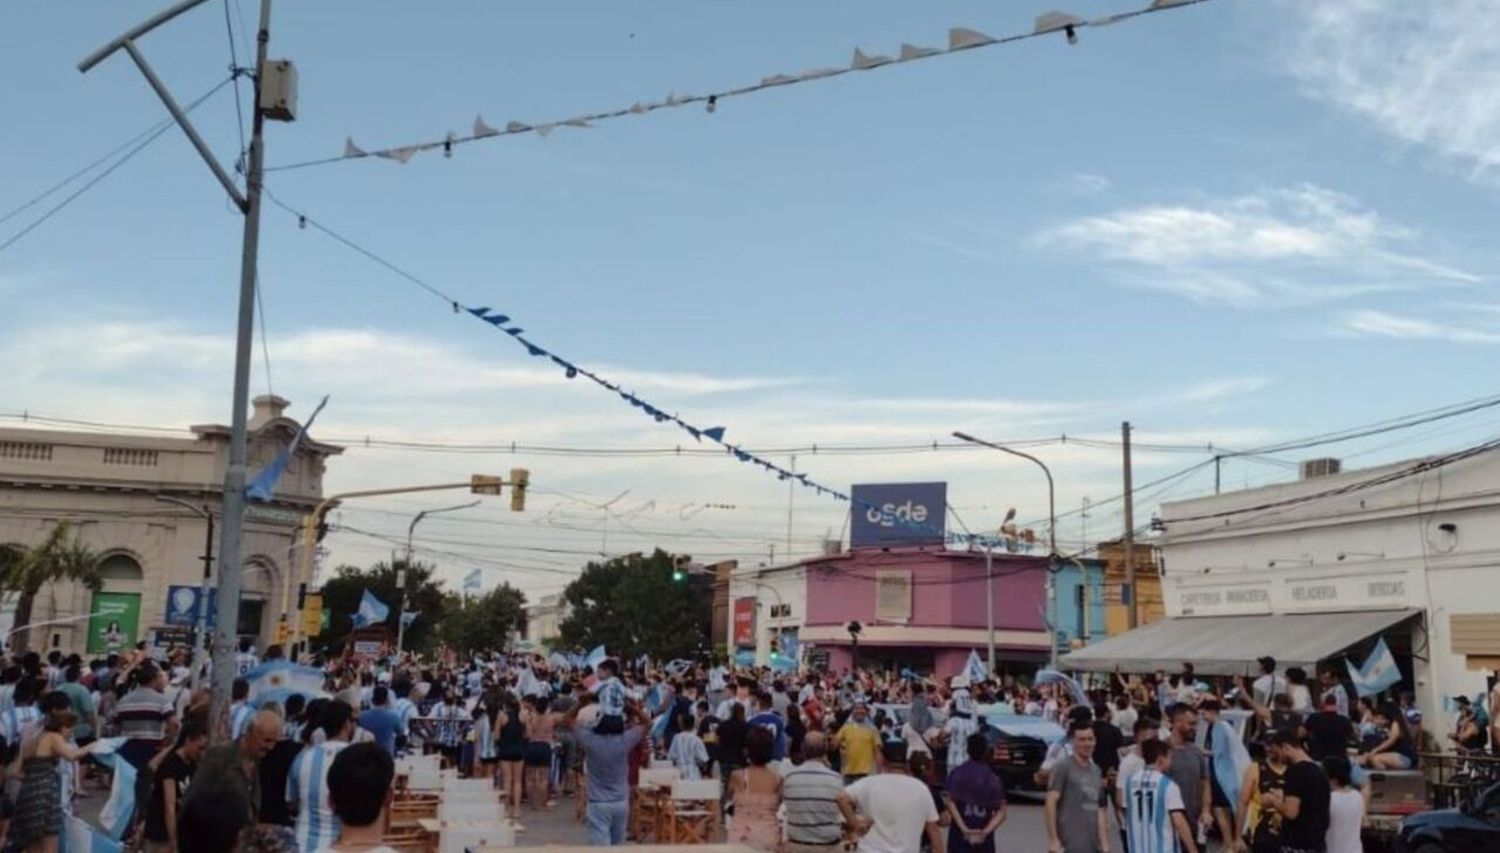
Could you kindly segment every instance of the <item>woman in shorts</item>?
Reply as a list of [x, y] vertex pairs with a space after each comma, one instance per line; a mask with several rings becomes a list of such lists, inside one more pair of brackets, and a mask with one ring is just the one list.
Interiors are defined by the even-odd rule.
[[525, 756], [526, 734], [520, 706], [513, 694], [506, 693], [501, 700], [501, 708], [494, 721], [497, 757], [500, 765], [500, 779], [505, 792], [507, 816], [517, 820], [520, 816], [523, 779], [523, 763]]
[[556, 718], [549, 710], [545, 696], [528, 697], [527, 706], [523, 711], [523, 717], [527, 742], [524, 761], [527, 786], [531, 793], [533, 805], [552, 807], [557, 803], [549, 790], [552, 772]]

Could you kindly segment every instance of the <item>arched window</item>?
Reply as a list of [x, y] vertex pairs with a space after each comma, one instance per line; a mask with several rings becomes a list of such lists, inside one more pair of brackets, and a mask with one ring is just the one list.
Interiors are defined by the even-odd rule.
[[140, 581], [144, 577], [140, 564], [133, 558], [126, 554], [117, 553], [105, 557], [100, 565], [100, 575], [104, 581]]

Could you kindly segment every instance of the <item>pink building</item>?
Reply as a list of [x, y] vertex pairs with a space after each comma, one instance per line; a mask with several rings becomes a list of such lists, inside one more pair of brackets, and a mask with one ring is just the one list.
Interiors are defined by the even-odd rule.
[[[818, 656], [827, 651], [829, 667], [837, 672], [852, 666], [854, 646], [846, 626], [853, 620], [862, 624], [857, 650], [860, 661], [895, 668], [907, 667], [944, 676], [959, 673], [972, 649], [985, 657], [988, 640], [985, 588], [985, 558], [983, 553], [950, 551], [937, 547], [866, 548], [805, 561], [806, 613], [798, 638], [805, 648]], [[1030, 672], [1048, 659], [1049, 645], [1045, 624], [1047, 558], [998, 553], [993, 559], [993, 598], [997, 669]]]

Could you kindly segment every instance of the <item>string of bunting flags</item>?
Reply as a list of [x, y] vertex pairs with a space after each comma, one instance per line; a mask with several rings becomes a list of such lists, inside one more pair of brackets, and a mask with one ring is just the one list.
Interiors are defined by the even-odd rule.
[[995, 38], [975, 29], [956, 27], [948, 30], [947, 48], [927, 47], [902, 42], [897, 55], [867, 54], [857, 46], [848, 65], [812, 69], [796, 74], [776, 74], [762, 78], [758, 83], [699, 95], [671, 92], [663, 100], [640, 102], [624, 107], [540, 123], [511, 120], [502, 127], [491, 126], [480, 114], [475, 118], [470, 135], [462, 135], [450, 130], [443, 138], [374, 150], [366, 150], [347, 137], [342, 155], [266, 167], [266, 171], [279, 171], [373, 157], [405, 164], [419, 153], [441, 149], [449, 158], [456, 146], [486, 139], [532, 133], [544, 138], [560, 127], [587, 129], [597, 122], [646, 114], [660, 110], [701, 104], [712, 114], [721, 101], [772, 89], [823, 80], [856, 72], [920, 61], [976, 49], [997, 46], [1061, 33], [1071, 45], [1077, 42], [1079, 29], [1107, 26], [1149, 14], [1205, 3], [1210, 0], [1155, 0], [1141, 9], [1088, 19], [1067, 12], [1050, 11], [1036, 17], [1032, 30]]
[[[602, 388], [659, 424], [670, 424], [684, 431], [700, 444], [705, 439], [720, 446], [738, 461], [758, 467], [777, 476], [780, 481], [792, 481], [817, 493], [879, 514], [883, 522], [900, 525], [937, 538], [946, 536], [943, 527], [900, 517], [885, 509], [813, 480], [807, 473], [793, 472], [758, 454], [726, 440], [727, 426], [703, 426], [692, 423], [570, 359], [548, 349], [526, 335], [525, 329], [506, 314], [486, 306], [468, 307], [436, 287], [328, 227], [304, 212], [288, 205], [267, 188], [266, 196], [277, 206], [296, 218], [300, 227], [312, 227], [446, 302], [455, 314], [468, 315], [485, 324], [525, 349], [529, 356], [546, 360], [557, 368], [570, 380], [581, 377]], [[366, 591], [359, 610], [369, 622], [385, 620], [384, 605]]]

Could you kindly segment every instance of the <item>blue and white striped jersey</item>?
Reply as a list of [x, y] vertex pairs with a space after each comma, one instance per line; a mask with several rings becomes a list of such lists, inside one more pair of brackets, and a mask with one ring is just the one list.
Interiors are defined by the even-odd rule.
[[248, 702], [241, 702], [232, 704], [230, 712], [230, 735], [234, 740], [240, 737], [251, 727], [256, 711]]
[[1176, 783], [1155, 769], [1145, 769], [1132, 776], [1124, 785], [1127, 816], [1126, 822], [1128, 853], [1179, 853], [1178, 841], [1172, 822], [1172, 812], [1183, 812], [1185, 808], [1180, 788]]
[[331, 847], [340, 833], [340, 824], [330, 805], [327, 775], [337, 754], [349, 744], [342, 741], [327, 741], [318, 745], [305, 747], [293, 761], [288, 775], [286, 796], [289, 803], [296, 803], [297, 814], [294, 832], [299, 851], [309, 853]]

